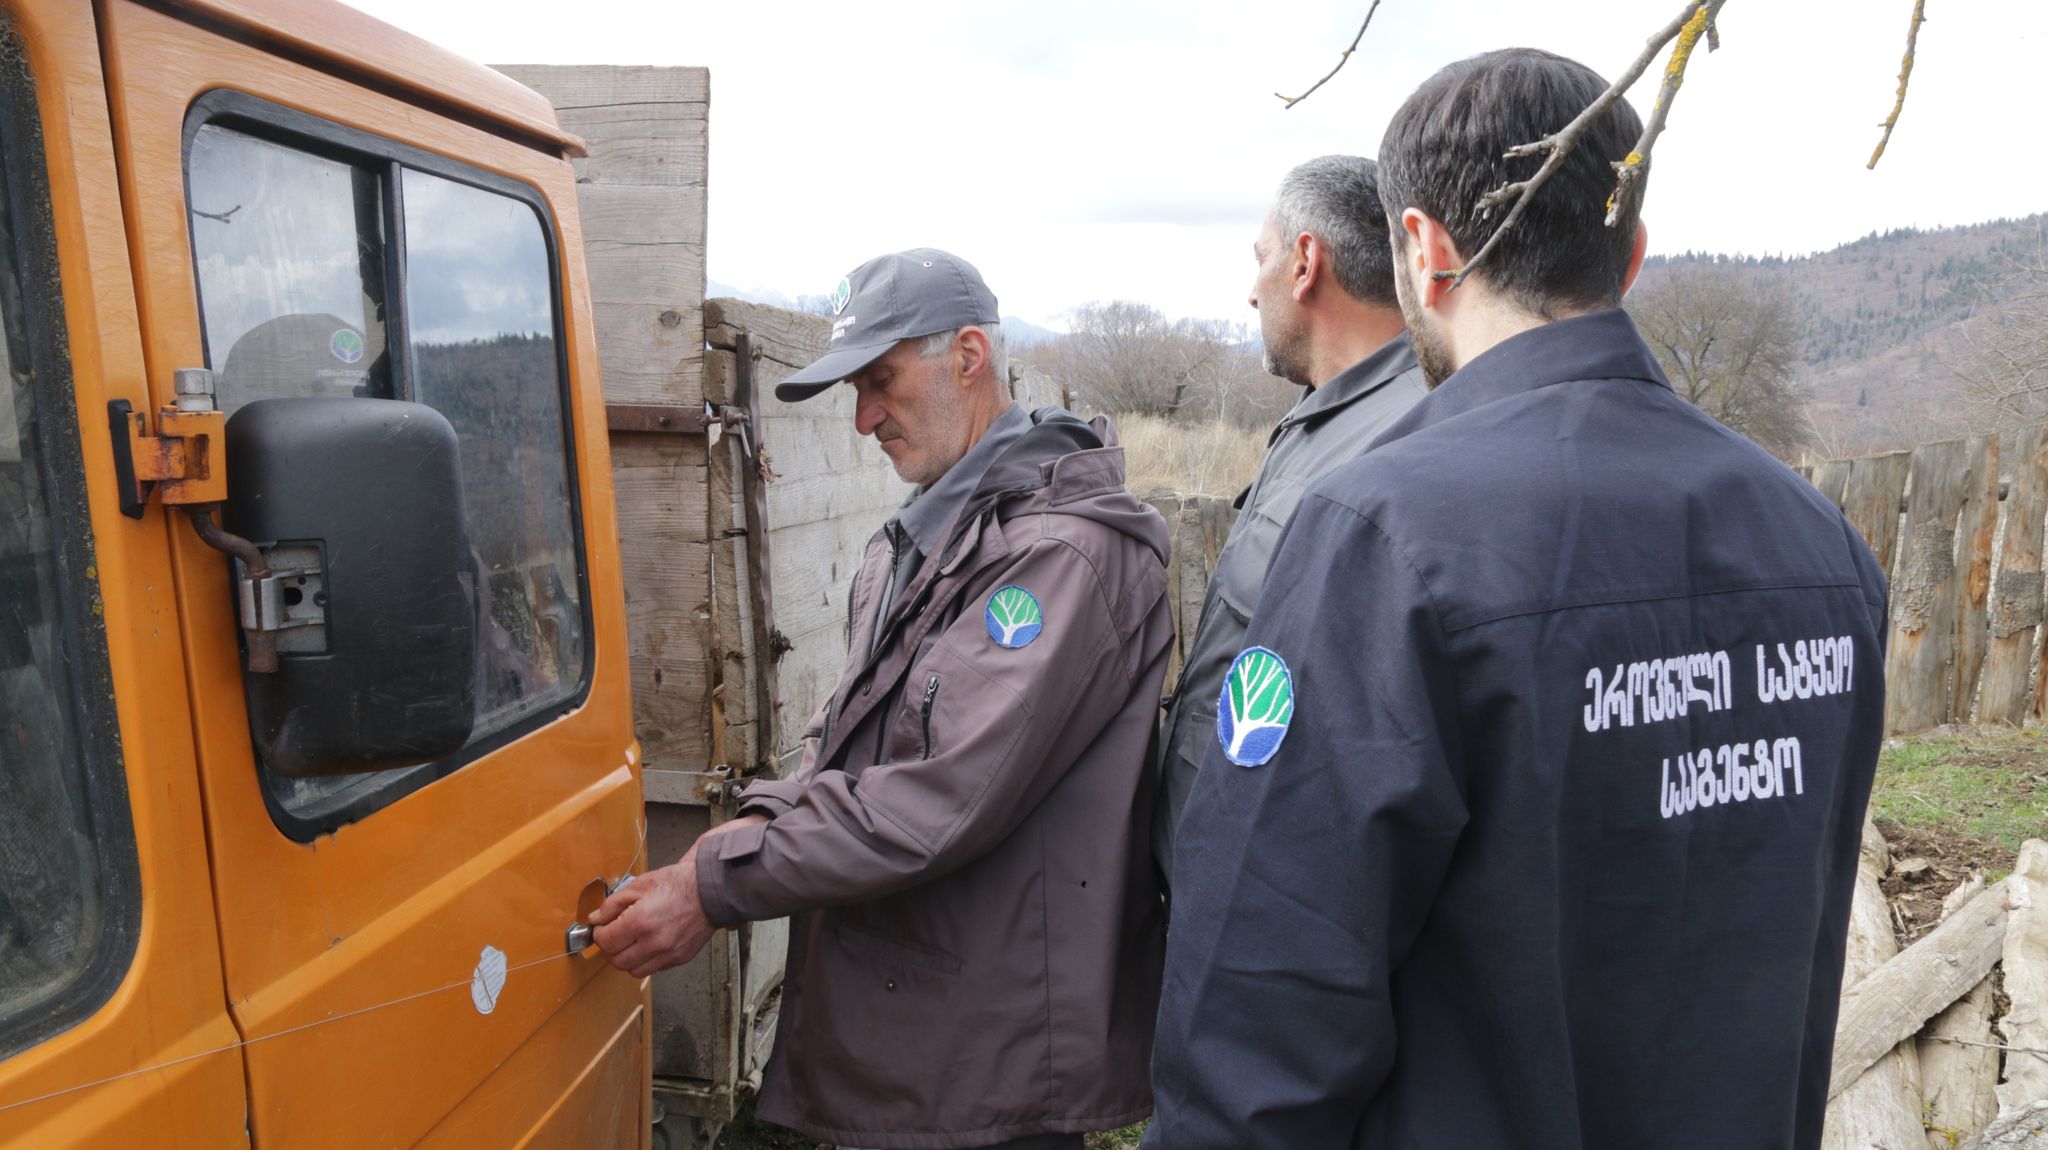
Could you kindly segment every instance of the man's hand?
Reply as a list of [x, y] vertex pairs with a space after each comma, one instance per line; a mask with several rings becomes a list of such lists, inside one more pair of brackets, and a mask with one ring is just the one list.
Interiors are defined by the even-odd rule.
[[714, 930], [705, 917], [698, 890], [696, 863], [697, 848], [706, 840], [739, 827], [768, 821], [764, 815], [750, 815], [720, 824], [704, 833], [677, 864], [649, 871], [611, 894], [589, 920], [594, 929], [593, 940], [614, 966], [638, 978], [691, 961], [709, 940]]
[[638, 979], [690, 961], [703, 948], [713, 933], [699, 898], [696, 874], [696, 849], [694, 845], [677, 864], [649, 871], [613, 893], [590, 917], [594, 941], [614, 966]]

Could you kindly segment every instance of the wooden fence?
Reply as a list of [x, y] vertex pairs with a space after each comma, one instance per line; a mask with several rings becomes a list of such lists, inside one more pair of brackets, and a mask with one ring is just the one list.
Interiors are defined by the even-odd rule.
[[2034, 428], [2018, 433], [2009, 482], [2000, 483], [2000, 444], [1996, 438], [1943, 441], [1900, 452], [1824, 462], [1809, 469], [1814, 486], [1844, 511], [1889, 574], [1891, 615], [1887, 664], [1887, 734], [1907, 734], [1950, 722], [2021, 723], [2048, 713], [2039, 641], [2043, 611], [2043, 521], [2048, 512], [2048, 429]]
[[[1943, 441], [1900, 452], [1824, 462], [1800, 470], [1841, 509], [1870, 546], [1889, 577], [1891, 613], [1887, 666], [1887, 734], [1907, 734], [1952, 722], [2019, 724], [2048, 718], [2048, 657], [2041, 640], [2044, 605], [2044, 518], [2048, 518], [2048, 427], [2020, 432], [2006, 482], [2000, 482], [2000, 442], [1995, 438]], [[1174, 667], [1178, 667], [1181, 642], [1193, 637], [1217, 556], [1236, 516], [1227, 498], [1155, 492], [1145, 498], [1165, 516], [1173, 532], [1174, 552], [1170, 574], [1177, 634]]]

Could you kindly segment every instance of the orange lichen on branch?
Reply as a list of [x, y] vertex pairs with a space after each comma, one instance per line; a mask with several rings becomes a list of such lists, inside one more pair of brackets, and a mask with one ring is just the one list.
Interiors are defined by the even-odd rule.
[[1883, 134], [1867, 165], [1867, 169], [1874, 169], [1884, 153], [1902, 110], [1915, 60], [1917, 35], [1925, 19], [1924, 10], [1925, 0], [1915, 0], [1907, 42], [1898, 79], [1894, 105], [1887, 119], [1881, 123]]

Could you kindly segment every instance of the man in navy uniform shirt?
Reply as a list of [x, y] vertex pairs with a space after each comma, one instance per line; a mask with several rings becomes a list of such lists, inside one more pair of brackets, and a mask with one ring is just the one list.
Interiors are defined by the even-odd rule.
[[1870, 552], [1837, 510], [1785, 466], [1675, 396], [1620, 304], [1646, 243], [1632, 201], [1609, 228], [1606, 203], [1641, 122], [1624, 101], [1600, 116], [1502, 244], [1459, 286], [1446, 277], [1481, 248], [1506, 209], [1478, 210], [1487, 191], [1532, 174], [1541, 159], [1502, 156], [1567, 124], [1608, 86], [1583, 65], [1534, 50], [1508, 50], [1453, 64], [1422, 85], [1390, 123], [1378, 157], [1404, 314], [1432, 392], [1356, 459], [1322, 478], [1299, 502], [1220, 698], [1216, 740], [1194, 786], [1178, 839], [1175, 912], [1154, 1065], [1158, 1115], [1144, 1145], [1161, 1150], [1372, 1148], [1811, 1148], [1819, 1145], [1855, 860], [1881, 732], [1885, 587]]

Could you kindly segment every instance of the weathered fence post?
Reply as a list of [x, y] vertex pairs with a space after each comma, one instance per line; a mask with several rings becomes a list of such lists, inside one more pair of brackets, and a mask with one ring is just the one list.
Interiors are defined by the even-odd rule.
[[1953, 687], [1949, 718], [1962, 723], [1971, 718], [1988, 644], [1987, 607], [1991, 579], [1992, 551], [1999, 511], [1999, 443], [1996, 437], [1970, 440], [1967, 447], [1969, 469], [1964, 484], [1965, 505], [1959, 519], [1957, 605], [1957, 633], [1952, 681]]
[[1977, 715], [1979, 722], [2022, 723], [2029, 713], [2029, 689], [2035, 636], [2043, 613], [2042, 557], [2044, 516], [2048, 516], [2048, 436], [2040, 426], [2019, 433], [1998, 570], [1990, 601], [1991, 643], [1983, 678]]
[[1922, 445], [1912, 453], [1908, 518], [1891, 595], [1892, 630], [1886, 667], [1888, 733], [1914, 732], [1935, 726], [1948, 719], [1952, 699], [1948, 676], [1954, 658], [1956, 634], [1956, 538], [1958, 523], [1967, 500], [1967, 453], [1961, 440]]

